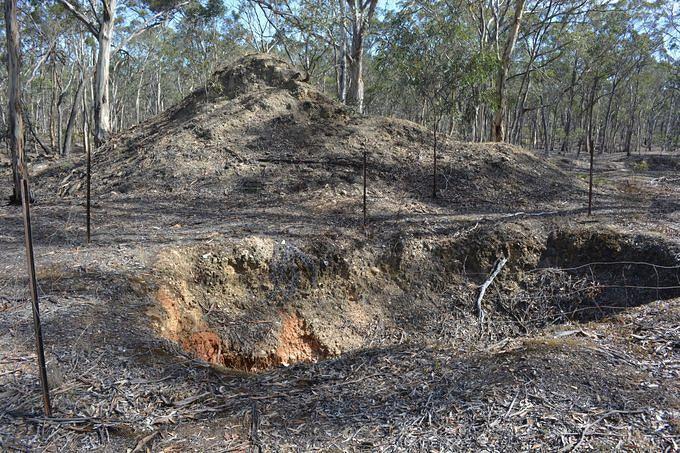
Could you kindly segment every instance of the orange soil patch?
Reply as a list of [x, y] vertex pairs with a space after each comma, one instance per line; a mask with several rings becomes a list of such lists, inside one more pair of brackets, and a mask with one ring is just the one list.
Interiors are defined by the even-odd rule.
[[223, 364], [224, 362], [224, 358], [222, 354], [222, 341], [216, 333], [210, 331], [194, 332], [187, 337], [181, 339], [180, 343], [185, 350], [193, 352], [198, 357], [210, 363]]
[[279, 344], [273, 357], [276, 362], [283, 365], [303, 361], [316, 361], [326, 355], [327, 351], [319, 341], [309, 330], [304, 319], [296, 313], [283, 317], [281, 330], [279, 336]]
[[260, 371], [275, 366], [292, 364], [298, 362], [314, 362], [327, 356], [329, 351], [310, 330], [304, 318], [297, 313], [283, 314], [279, 331], [271, 333], [276, 336], [277, 347], [273, 352], [263, 357], [244, 356], [229, 348], [218, 334], [211, 329], [196, 307], [189, 307], [185, 297], [176, 295], [165, 286], [155, 292], [155, 298], [162, 313], [160, 317], [159, 328], [161, 335], [170, 340], [179, 343], [184, 350], [207, 362], [232, 368], [250, 371]]

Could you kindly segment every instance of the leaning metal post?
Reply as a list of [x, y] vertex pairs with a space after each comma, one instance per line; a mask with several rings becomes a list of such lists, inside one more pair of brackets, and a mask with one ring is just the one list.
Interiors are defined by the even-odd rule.
[[437, 123], [435, 123], [433, 130], [433, 183], [432, 198], [435, 199], [437, 198], [437, 139]]
[[[50, 417], [52, 412], [48, 383], [41, 324], [40, 319], [34, 256], [30, 212], [30, 196], [29, 185], [25, 166], [22, 172], [21, 194], [24, 225], [24, 233], [26, 257], [29, 279], [29, 287], [31, 296], [34, 326], [36, 354], [38, 359], [40, 380], [42, 391], [45, 416]], [[22, 161], [22, 166], [25, 165]]]
[[91, 244], [91, 155], [90, 144], [88, 143], [86, 147], [86, 172], [87, 170], [86, 179], [86, 240], [87, 244]]
[[363, 223], [364, 229], [367, 225], [367, 152], [364, 148], [363, 153]]

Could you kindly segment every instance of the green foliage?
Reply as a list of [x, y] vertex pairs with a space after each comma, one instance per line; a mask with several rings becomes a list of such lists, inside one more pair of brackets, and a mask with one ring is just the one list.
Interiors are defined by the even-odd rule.
[[[591, 90], [596, 80], [593, 112], [596, 147], [608, 140], [616, 145], [606, 149], [622, 150], [628, 131], [632, 131], [631, 143], [668, 148], [677, 145], [680, 135], [677, 113], [680, 96], [680, 64], [677, 59], [677, 26], [669, 0], [560, 1], [528, 0], [506, 80], [508, 124], [512, 140], [524, 144], [548, 141], [567, 143], [572, 151], [586, 136]], [[114, 47], [124, 47], [112, 56], [111, 82], [114, 114], [126, 117], [117, 127], [130, 127], [129, 112], [136, 110], [138, 93], [141, 119], [156, 112], [159, 95], [165, 108], [198, 88], [209, 88], [211, 73], [244, 52], [273, 52], [296, 65], [329, 96], [338, 96], [343, 47], [351, 33], [346, 1], [274, 0], [259, 3], [253, 0], [118, 0]], [[368, 113], [400, 116], [430, 126], [436, 121], [453, 129], [462, 138], [487, 140], [493, 112], [499, 107], [495, 89], [500, 59], [516, 0], [458, 2], [450, 0], [381, 0], [364, 45], [364, 75]], [[28, 82], [24, 95], [41, 133], [48, 134], [56, 109], [52, 104], [61, 97], [62, 114], [67, 108], [81, 70], [92, 75], [97, 43], [80, 21], [57, 1], [22, 0], [19, 13], [22, 26], [23, 75]], [[96, 18], [87, 0], [71, 0], [90, 20]], [[165, 11], [168, 17], [142, 33], [134, 34]], [[101, 14], [101, 0], [91, 2], [97, 14]], [[4, 83], [4, 65], [0, 69], [0, 83]]]
[[[377, 43], [374, 59], [375, 69], [379, 75], [373, 90], [388, 93], [402, 102], [422, 98], [426, 103], [427, 115], [438, 118], [445, 114], [457, 115], [456, 101], [464, 99], [475, 86], [487, 79], [496, 68], [497, 62], [492, 53], [476, 50], [474, 32], [470, 24], [458, 19], [458, 11], [449, 1], [431, 1], [425, 6], [419, 3], [412, 4], [386, 16], [382, 28], [383, 38]], [[409, 93], [411, 98], [404, 98], [404, 93]]]
[[638, 172], [645, 172], [649, 170], [649, 165], [647, 161], [643, 160], [639, 160], [633, 164], [633, 171]]

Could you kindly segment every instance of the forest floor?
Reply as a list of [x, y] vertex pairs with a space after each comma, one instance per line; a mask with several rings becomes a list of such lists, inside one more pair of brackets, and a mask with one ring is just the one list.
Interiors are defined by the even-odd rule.
[[[81, 155], [65, 161], [35, 157], [31, 164], [37, 201], [32, 210], [38, 280], [54, 417], [42, 418], [29, 303], [27, 299], [21, 210], [10, 206], [0, 207], [0, 450], [199, 451], [516, 450], [626, 449], [673, 452], [680, 442], [680, 157], [648, 153], [628, 158], [619, 154], [596, 155], [594, 216], [585, 215], [587, 159], [530, 152], [505, 145], [443, 142], [438, 199], [430, 198], [429, 134], [411, 123], [378, 118], [357, 119], [298, 81], [290, 69], [257, 58], [217, 75], [222, 88], [200, 108], [189, 99], [178, 108], [113, 139], [106, 154], [96, 154], [92, 244], [85, 244]], [[368, 227], [362, 225], [360, 150], [369, 148]], [[503, 257], [507, 260], [481, 302], [483, 318], [476, 303], [479, 290]], [[0, 179], [10, 181], [8, 168], [1, 167]]]

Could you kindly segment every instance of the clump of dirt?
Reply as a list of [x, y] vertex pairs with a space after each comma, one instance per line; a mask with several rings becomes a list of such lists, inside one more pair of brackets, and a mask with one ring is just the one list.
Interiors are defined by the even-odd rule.
[[535, 224], [517, 223], [512, 223], [503, 226], [493, 225], [483, 226], [472, 231], [466, 236], [464, 241], [457, 239], [444, 242], [438, 253], [446, 263], [446, 272], [456, 274], [485, 277], [492, 268], [495, 261], [502, 257], [508, 258], [507, 268], [513, 275], [537, 266], [540, 255], [546, 247], [544, 233], [540, 227], [537, 231]]
[[[509, 258], [506, 266], [484, 301], [489, 317], [500, 322], [499, 335], [522, 334], [560, 321], [597, 319], [631, 306], [680, 295], [680, 247], [652, 236], [632, 236], [608, 229], [566, 228], [548, 231], [520, 222], [502, 226], [477, 228], [457, 237], [434, 239], [395, 236], [386, 248], [368, 241], [357, 243], [320, 240], [295, 244], [257, 236], [217, 245], [173, 249], [160, 254], [155, 267], [156, 281], [150, 291], [155, 303], [151, 314], [160, 333], [202, 359], [218, 365], [252, 371], [304, 361], [315, 361], [379, 343], [392, 342], [442, 326], [427, 323], [427, 319], [440, 320], [450, 316], [451, 302], [442, 302], [443, 293], [463, 313], [474, 314], [477, 291], [499, 257]], [[424, 332], [424, 337], [435, 338], [433, 332]], [[460, 337], [474, 337], [464, 331]]]
[[[633, 305], [675, 293], [657, 286], [677, 287], [677, 259], [656, 247], [615, 233], [571, 230], [549, 234], [545, 223], [501, 220], [453, 233], [439, 218], [474, 210], [475, 218], [485, 211], [519, 217], [520, 212], [507, 213], [507, 208], [534, 210], [537, 218], [583, 195], [584, 183], [522, 148], [501, 144], [471, 144], [442, 139], [438, 151], [437, 198], [432, 197], [432, 135], [426, 128], [404, 120], [358, 116], [303, 81], [301, 73], [270, 55], [249, 55], [215, 73], [207, 85], [167, 111], [111, 139], [94, 155], [94, 187], [99, 198], [128, 194], [128, 199], [196, 203], [178, 215], [200, 216], [201, 202], [230, 211], [236, 239], [164, 251], [157, 259], [155, 285], [146, 291], [156, 301], [151, 314], [160, 333], [210, 363], [252, 371], [303, 361], [314, 361], [377, 343], [389, 344], [417, 337], [426, 342], [448, 328], [441, 323], [457, 315], [456, 338], [474, 337], [475, 298], [499, 258], [509, 259], [484, 301], [490, 319], [499, 319], [498, 336], [572, 318], [603, 316], [616, 307]], [[361, 208], [363, 152], [367, 157], [369, 211], [376, 226], [373, 236], [358, 234], [354, 226]], [[66, 195], [81, 191], [82, 167], [66, 172], [58, 170], [58, 185]], [[608, 268], [593, 261], [638, 261], [641, 256], [656, 266], [619, 263]], [[421, 213], [433, 220], [434, 226], [419, 222]], [[270, 228], [281, 227], [280, 237]]]
[[[360, 193], [362, 154], [364, 150], [368, 153], [370, 196], [381, 200], [380, 212], [386, 215], [415, 211], [431, 204], [432, 137], [428, 130], [414, 123], [390, 118], [358, 116], [303, 81], [302, 74], [286, 63], [269, 55], [249, 55], [215, 73], [206, 88], [200, 89], [163, 113], [111, 139], [94, 156], [94, 191], [101, 195], [147, 192], [200, 195], [303, 210], [323, 214], [346, 214], [350, 202], [356, 203]], [[555, 166], [518, 147], [502, 144], [473, 144], [456, 142], [446, 139], [440, 140], [438, 181], [439, 197], [434, 206], [451, 205], [459, 209], [508, 203], [532, 206], [538, 201], [553, 202], [564, 199], [583, 189], [582, 182], [568, 176]], [[68, 195], [82, 191], [82, 169], [78, 166], [69, 173], [60, 173], [60, 192]]]

